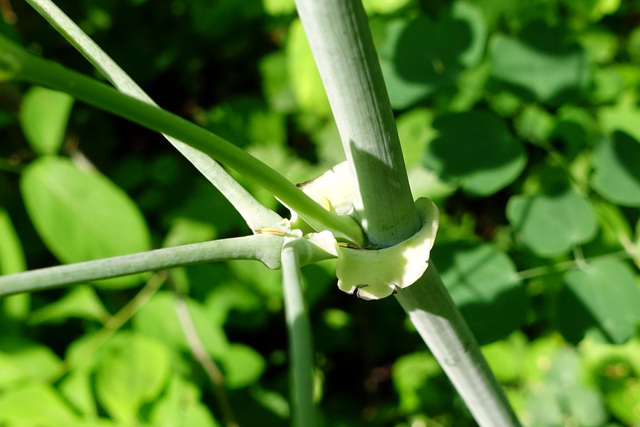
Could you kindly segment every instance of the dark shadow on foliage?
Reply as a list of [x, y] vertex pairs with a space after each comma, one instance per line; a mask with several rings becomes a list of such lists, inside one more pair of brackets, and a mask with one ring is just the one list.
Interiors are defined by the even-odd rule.
[[640, 182], [640, 166], [637, 162], [637, 160], [640, 156], [640, 143], [627, 134], [619, 131], [616, 131], [613, 135], [612, 142], [613, 152], [617, 159], [619, 165], [623, 166], [626, 172], [633, 177], [636, 182]]

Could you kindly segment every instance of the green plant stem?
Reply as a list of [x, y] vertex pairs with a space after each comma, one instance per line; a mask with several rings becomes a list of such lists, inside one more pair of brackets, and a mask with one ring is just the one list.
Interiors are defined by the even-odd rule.
[[[329, 98], [354, 175], [360, 195], [354, 201], [357, 214], [369, 239], [375, 243], [386, 245], [396, 244], [418, 232], [419, 220], [408, 185], [408, 180], [388, 99], [384, 90], [384, 84], [363, 8], [360, 0], [296, 0], [296, 4]], [[480, 425], [485, 427], [519, 426], [518, 422], [501, 388], [487, 365], [473, 336], [443, 284], [434, 266], [430, 266], [418, 282], [398, 292], [396, 297], [447, 374]]]
[[595, 260], [609, 258], [625, 259], [634, 258], [626, 251], [621, 251], [608, 254], [574, 260], [567, 261], [551, 265], [537, 267], [521, 271], [517, 273], [518, 280], [524, 280], [534, 278], [540, 276], [564, 271], [581, 266]]
[[327, 93], [351, 170], [355, 197], [353, 201], [355, 214], [370, 241], [379, 246], [389, 246], [412, 236], [420, 228], [420, 220], [414, 206], [392, 111], [364, 11], [359, 0], [296, 0], [296, 5]]
[[326, 210], [279, 173], [233, 144], [192, 123], [164, 110], [121, 93], [97, 81], [63, 67], [57, 64], [32, 55], [19, 46], [0, 36], [0, 77], [20, 79], [67, 93], [78, 99], [96, 107], [130, 120], [153, 130], [173, 137], [181, 141], [236, 170], [269, 191], [297, 213], [316, 230], [328, 229], [334, 233], [335, 237], [359, 246], [365, 244], [362, 231], [356, 222], [350, 217], [337, 215]]
[[261, 234], [257, 235], [198, 243], [116, 257], [39, 269], [16, 274], [0, 276], [0, 297], [18, 293], [49, 289], [72, 284], [92, 281], [148, 271], [207, 262], [238, 259], [260, 260], [270, 268], [278, 268], [280, 264], [280, 253], [283, 242], [282, 236]]
[[[26, 0], [30, 5], [41, 15], [108, 79], [119, 91], [149, 104], [157, 106], [149, 96], [90, 38], [50, 0]], [[263, 206], [216, 162], [205, 154], [174, 138], [165, 135], [166, 139], [182, 154], [227, 198], [243, 217], [252, 231], [267, 227], [274, 227], [283, 220], [278, 214]]]
[[396, 294], [397, 299], [436, 358], [452, 383], [461, 395], [478, 424], [487, 427], [518, 426], [519, 423], [502, 390], [486, 362], [476, 341], [459, 311], [454, 304], [435, 267], [432, 263], [420, 280]]
[[295, 247], [296, 240], [287, 240], [282, 249], [282, 269], [286, 320], [289, 338], [290, 356], [290, 380], [292, 407], [292, 427], [312, 427], [316, 425], [316, 415], [313, 400], [313, 385], [314, 359], [310, 321], [302, 293], [299, 259]]

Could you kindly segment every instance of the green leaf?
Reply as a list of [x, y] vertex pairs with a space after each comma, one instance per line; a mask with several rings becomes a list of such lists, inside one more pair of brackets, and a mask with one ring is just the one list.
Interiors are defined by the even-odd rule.
[[512, 196], [507, 204], [506, 213], [514, 232], [536, 255], [543, 257], [552, 257], [567, 252], [575, 245], [586, 243], [595, 237], [598, 225], [594, 212], [587, 198], [581, 195], [566, 182], [563, 177], [553, 184], [552, 188], [543, 189], [542, 193], [530, 195], [518, 195]]
[[[54, 255], [64, 263], [72, 263], [144, 251], [150, 248], [149, 233], [142, 214], [128, 196], [105, 177], [96, 172], [90, 172], [79, 169], [70, 160], [63, 158], [47, 157], [36, 160], [25, 169], [21, 178], [21, 191], [30, 217], [42, 239]], [[138, 282], [138, 276], [130, 276], [100, 283], [119, 287], [132, 285]]]
[[60, 358], [49, 348], [42, 345], [34, 345], [32, 346], [23, 347], [18, 350], [11, 353], [17, 366], [32, 379], [45, 382], [54, 380], [60, 375], [64, 368]]
[[412, 412], [418, 410], [422, 405], [429, 404], [431, 405], [443, 403], [444, 398], [441, 394], [439, 389], [432, 379], [442, 374], [442, 370], [435, 359], [431, 354], [424, 352], [416, 352], [399, 358], [394, 364], [392, 369], [393, 381], [395, 387], [398, 392], [400, 400], [400, 407], [403, 411]]
[[29, 322], [32, 324], [47, 323], [65, 320], [70, 317], [85, 319], [104, 323], [110, 316], [100, 299], [92, 288], [87, 286], [79, 286], [73, 288], [68, 294], [54, 302], [34, 312], [30, 315]]
[[413, 1], [411, 0], [363, 0], [363, 4], [365, 11], [369, 14], [391, 14], [405, 7]]
[[465, 192], [478, 196], [486, 196], [495, 193], [515, 180], [524, 168], [526, 161], [526, 157], [521, 143], [511, 135], [503, 120], [493, 113], [477, 110], [468, 112], [445, 115], [435, 119], [433, 126], [439, 133], [438, 137], [428, 145], [424, 155], [423, 164], [426, 168], [435, 172], [442, 180], [460, 185]]
[[481, 11], [471, 3], [456, 1], [438, 22], [434, 22], [424, 15], [419, 15], [412, 19], [392, 21], [388, 26], [385, 40], [379, 51], [381, 65], [393, 108], [400, 109], [405, 108], [437, 91], [455, 84], [458, 75], [464, 70], [478, 64], [483, 58], [487, 31]]
[[598, 120], [605, 132], [610, 133], [617, 131], [621, 131], [629, 135], [637, 141], [640, 140], [640, 130], [637, 124], [640, 122], [640, 108], [638, 108], [635, 97], [627, 94], [615, 105], [599, 107], [598, 115]]
[[506, 254], [486, 244], [479, 245], [463, 242], [449, 242], [436, 245], [432, 254], [432, 259], [440, 272], [443, 281], [480, 344], [486, 344], [505, 337], [518, 328], [524, 321], [528, 305], [527, 297], [517, 277], [514, 264]]
[[580, 375], [580, 362], [574, 350], [567, 348], [563, 348], [546, 360], [546, 369], [541, 382], [536, 383], [528, 392], [526, 398], [526, 409], [531, 419], [531, 425], [550, 426], [557, 426], [570, 424], [588, 427], [598, 427], [603, 425], [607, 418], [601, 395], [595, 387], [584, 382]]
[[95, 419], [97, 416], [97, 407], [92, 387], [92, 372], [88, 369], [74, 369], [62, 380], [59, 386], [61, 394], [85, 417]]
[[151, 412], [150, 420], [153, 426], [162, 427], [215, 427], [219, 426], [205, 405], [200, 401], [201, 397], [200, 389], [193, 384], [181, 378], [177, 375], [172, 375], [166, 393], [155, 404]]
[[568, 272], [565, 276], [565, 286], [559, 297], [556, 316], [558, 323], [558, 327], [566, 339], [575, 343], [579, 342], [587, 331], [592, 330], [608, 341], [617, 344], [621, 344], [627, 341], [634, 333], [635, 329], [640, 323], [640, 292], [634, 272], [623, 262], [615, 259], [602, 259], [588, 264], [582, 268]]
[[[0, 275], [18, 273], [26, 270], [26, 262], [20, 241], [9, 216], [5, 209], [0, 206]], [[29, 294], [25, 293], [8, 297], [3, 299], [3, 306], [6, 317], [15, 319], [23, 319], [28, 315], [31, 298]]]
[[537, 22], [529, 25], [522, 31], [519, 38], [497, 35], [490, 47], [490, 54], [493, 65], [493, 76], [498, 79], [527, 94], [532, 95], [538, 100], [555, 104], [574, 98], [586, 85], [588, 74], [588, 66], [586, 54], [581, 47], [567, 44], [565, 40], [566, 36], [559, 28], [550, 28], [543, 24]]
[[640, 206], [640, 159], [640, 143], [622, 132], [615, 132], [611, 138], [604, 139], [596, 147], [592, 156], [592, 161], [595, 172], [592, 177], [591, 185], [604, 198], [619, 205], [636, 207]]
[[[154, 338], [172, 348], [184, 351], [189, 351], [189, 346], [175, 310], [175, 296], [168, 292], [158, 292], [136, 315], [133, 320], [134, 328], [146, 336]], [[229, 344], [222, 328], [208, 317], [206, 310], [201, 304], [194, 300], [187, 298], [186, 303], [195, 325], [196, 330], [206, 349], [211, 356], [218, 359], [224, 357], [228, 349]]]
[[0, 395], [0, 423], [9, 426], [28, 426], [49, 427], [70, 426], [80, 420], [59, 395], [51, 386], [41, 383], [33, 383]]
[[153, 401], [160, 393], [164, 387], [170, 373], [170, 362], [168, 349], [157, 341], [148, 337], [130, 332], [120, 332], [111, 339], [108, 349], [97, 367], [95, 383], [97, 398], [106, 411], [113, 417], [124, 423], [133, 423], [137, 420], [139, 407], [144, 403]]
[[328, 99], [323, 86], [321, 78], [312, 55], [310, 47], [302, 26], [299, 20], [295, 20], [290, 26], [288, 40], [286, 50], [287, 54], [289, 79], [291, 83], [298, 106], [302, 111], [311, 112], [318, 115], [327, 116], [331, 115], [331, 110]]
[[233, 389], [245, 387], [254, 383], [260, 378], [265, 369], [266, 363], [260, 354], [250, 347], [240, 344], [233, 343], [229, 346], [225, 355], [221, 362], [225, 373], [225, 383], [228, 388]]
[[74, 99], [65, 93], [35, 86], [26, 93], [23, 99], [20, 110], [20, 124], [27, 140], [33, 150], [41, 155], [54, 154], [58, 152], [63, 142], [65, 131]]

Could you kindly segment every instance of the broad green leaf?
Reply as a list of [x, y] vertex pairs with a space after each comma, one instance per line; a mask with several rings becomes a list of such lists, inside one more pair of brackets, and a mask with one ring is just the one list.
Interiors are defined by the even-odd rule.
[[100, 299], [93, 289], [87, 286], [78, 286], [70, 290], [68, 294], [54, 302], [32, 313], [29, 318], [29, 322], [32, 324], [59, 322], [71, 317], [80, 318], [104, 323], [110, 316]]
[[514, 120], [514, 124], [516, 132], [520, 138], [531, 141], [535, 143], [546, 142], [548, 141], [555, 126], [555, 117], [544, 109], [534, 105], [527, 105]]
[[[0, 275], [16, 273], [26, 270], [26, 262], [20, 241], [9, 216], [5, 209], [0, 206]], [[11, 296], [3, 299], [3, 306], [6, 317], [15, 319], [24, 319], [28, 314], [31, 299], [28, 293]]]
[[289, 84], [287, 73], [288, 59], [285, 51], [281, 50], [262, 57], [259, 65], [262, 82], [262, 90], [268, 102], [270, 109], [282, 113], [289, 113], [295, 111], [296, 107], [296, 100], [292, 89]]
[[111, 416], [124, 423], [131, 423], [137, 420], [139, 407], [144, 403], [153, 401], [161, 392], [170, 374], [170, 361], [168, 349], [159, 342], [146, 336], [130, 332], [121, 332], [112, 338], [107, 350], [97, 367], [95, 383], [97, 397], [102, 406]]
[[580, 269], [572, 270], [565, 275], [565, 286], [559, 297], [556, 316], [558, 323], [558, 327], [566, 339], [572, 342], [579, 342], [587, 331], [592, 330], [611, 343], [621, 344], [627, 341], [634, 333], [640, 322], [640, 290], [634, 273], [624, 262], [613, 259], [602, 259], [589, 263]]
[[260, 354], [250, 347], [245, 345], [233, 343], [229, 346], [225, 355], [221, 361], [225, 374], [225, 385], [231, 389], [235, 389], [245, 387], [257, 382], [265, 369], [266, 363]]
[[294, 0], [262, 0], [262, 4], [264, 9], [267, 14], [276, 16], [279, 15], [289, 15], [295, 13], [296, 10]]
[[543, 257], [552, 257], [569, 251], [573, 246], [588, 242], [595, 237], [598, 225], [594, 212], [587, 198], [581, 195], [569, 185], [560, 181], [556, 187], [534, 195], [518, 195], [512, 196], [507, 204], [506, 213], [514, 232], [521, 241], [537, 255]]
[[522, 30], [519, 39], [499, 35], [494, 38], [490, 48], [490, 54], [493, 65], [493, 76], [519, 90], [523, 90], [543, 102], [558, 103], [575, 97], [580, 90], [585, 87], [588, 75], [588, 66], [586, 54], [582, 48], [567, 44], [565, 40], [566, 36], [560, 29], [547, 27], [543, 24], [533, 23]]
[[486, 196], [495, 193], [515, 180], [524, 168], [526, 161], [526, 157], [521, 142], [512, 136], [503, 120], [492, 112], [476, 110], [468, 112], [445, 115], [435, 119], [433, 126], [438, 132], [438, 137], [430, 142], [424, 154], [423, 165], [447, 182], [459, 185], [467, 193], [478, 196]]
[[385, 40], [379, 52], [382, 69], [393, 107], [399, 109], [406, 108], [435, 92], [454, 85], [460, 72], [477, 65], [483, 58], [487, 31], [481, 11], [469, 2], [456, 1], [444, 14], [438, 22], [434, 22], [424, 15], [419, 15], [410, 20], [396, 20], [389, 24]]
[[160, 427], [215, 427], [219, 426], [205, 405], [200, 401], [201, 397], [201, 393], [197, 386], [181, 378], [177, 375], [172, 375], [166, 392], [154, 405], [151, 411], [150, 420], [153, 426]]
[[28, 426], [49, 427], [70, 426], [79, 420], [77, 416], [52, 387], [43, 383], [33, 383], [20, 388], [14, 389], [7, 393], [0, 394], [0, 424], [11, 426]]
[[596, 147], [592, 156], [592, 161], [595, 172], [592, 177], [591, 186], [604, 198], [619, 205], [636, 207], [640, 206], [640, 163], [640, 143], [622, 132], [615, 132], [612, 137], [602, 140]]
[[502, 383], [508, 383], [517, 381], [523, 377], [523, 358], [526, 353], [527, 338], [522, 332], [517, 331], [506, 339], [489, 344], [482, 347], [482, 352], [496, 378]]
[[505, 337], [518, 328], [524, 321], [528, 305], [526, 294], [517, 277], [514, 264], [506, 254], [486, 244], [479, 245], [462, 242], [449, 242], [436, 245], [432, 254], [432, 259], [440, 272], [442, 279], [471, 328], [479, 343], [486, 344]]
[[640, 410], [637, 409], [640, 407], [640, 380], [636, 378], [626, 380], [621, 386], [611, 390], [607, 390], [606, 398], [606, 402], [611, 412], [619, 419], [627, 425], [637, 425], [640, 421]]
[[328, 99], [324, 90], [321, 78], [313, 58], [309, 44], [300, 21], [296, 20], [290, 25], [288, 40], [286, 49], [288, 65], [287, 70], [297, 103], [300, 110], [314, 113], [323, 116], [330, 116], [331, 110]]
[[[136, 315], [133, 320], [134, 327], [137, 331], [164, 343], [171, 348], [189, 352], [189, 346], [175, 309], [175, 296], [168, 292], [158, 292]], [[226, 355], [229, 345], [221, 326], [211, 321], [204, 307], [195, 300], [186, 299], [187, 307], [195, 325], [196, 330], [206, 349], [211, 356], [217, 359], [222, 358]]]
[[400, 400], [400, 408], [404, 411], [412, 412], [417, 410], [423, 405], [427, 405], [442, 404], [444, 399], [441, 395], [440, 390], [432, 379], [442, 374], [442, 370], [435, 359], [431, 354], [424, 352], [416, 352], [401, 357], [394, 363], [392, 371], [394, 385], [398, 393]]
[[0, 206], [0, 275], [18, 273], [26, 270], [26, 263], [21, 243], [12, 223], [7, 211]]
[[413, 1], [411, 0], [363, 0], [363, 5], [367, 13], [374, 14], [391, 14], [405, 7]]
[[92, 372], [88, 369], [74, 369], [62, 380], [59, 386], [61, 394], [65, 397], [74, 408], [85, 417], [95, 419], [97, 416], [97, 407], [92, 386]]
[[52, 381], [60, 375], [64, 368], [61, 360], [51, 349], [43, 345], [37, 345], [22, 347], [10, 354], [16, 365], [32, 379], [45, 382]]
[[[63, 158], [47, 157], [36, 160], [25, 169], [21, 178], [21, 191], [30, 217], [43, 241], [56, 257], [66, 264], [144, 251], [150, 248], [149, 233], [142, 214], [128, 196], [105, 177], [96, 172], [90, 172], [79, 169], [70, 160]], [[129, 286], [138, 282], [138, 276], [130, 276], [102, 283], [111, 286]]]
[[27, 140], [34, 151], [43, 155], [57, 153], [62, 145], [67, 124], [74, 100], [67, 94], [36, 86], [30, 89], [24, 96], [20, 110], [20, 124]]
[[604, 130], [609, 133], [613, 133], [619, 131], [626, 133], [637, 141], [640, 141], [640, 128], [638, 124], [640, 121], [640, 109], [637, 105], [635, 97], [626, 96], [616, 104], [610, 106], [606, 105], [599, 108], [598, 115], [598, 120]]
[[531, 387], [526, 396], [526, 407], [530, 420], [530, 425], [551, 426], [559, 426], [568, 424], [590, 427], [601, 427], [607, 419], [602, 397], [596, 388], [584, 382], [580, 375], [580, 362], [574, 350], [567, 348], [563, 348], [547, 359], [545, 372], [540, 382]]

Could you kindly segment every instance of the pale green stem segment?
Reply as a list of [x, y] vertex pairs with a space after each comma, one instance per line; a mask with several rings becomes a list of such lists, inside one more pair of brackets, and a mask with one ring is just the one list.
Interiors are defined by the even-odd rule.
[[238, 259], [257, 260], [262, 262], [270, 268], [279, 268], [283, 237], [274, 235], [260, 234], [249, 236], [204, 242], [97, 260], [46, 268], [10, 275], [0, 276], [0, 297], [19, 293], [44, 290], [63, 286], [138, 273], [200, 263]]
[[254, 181], [273, 194], [297, 213], [316, 230], [329, 229], [338, 238], [359, 246], [365, 245], [361, 229], [351, 217], [337, 215], [326, 210], [279, 173], [235, 145], [188, 121], [159, 108], [118, 92], [112, 88], [76, 72], [66, 69], [60, 65], [32, 55], [19, 46], [0, 36], [0, 80], [11, 78], [21, 79], [67, 93], [78, 99], [96, 107], [133, 121], [152, 130], [171, 136], [181, 141], [236, 170], [248, 178]]
[[366, 16], [360, 0], [296, 0], [296, 5], [329, 99], [351, 170], [354, 193], [354, 212], [370, 242], [380, 246], [389, 246], [413, 236], [420, 227], [420, 219], [414, 206], [392, 111], [368, 25]]
[[[414, 235], [421, 225], [408, 185], [408, 181], [395, 126], [365, 14], [360, 0], [296, 0], [296, 4], [338, 124], [359, 195], [354, 200], [357, 215], [370, 241], [382, 245], [391, 246]], [[443, 285], [432, 263], [419, 281], [403, 290], [398, 291], [397, 298], [429, 347], [482, 427], [519, 426], [518, 422], [501, 389], [487, 365], [474, 338]]]
[[432, 263], [419, 281], [399, 292], [396, 297], [416, 328], [467, 405], [479, 425], [485, 427], [514, 427], [520, 425], [503, 392], [481, 353], [478, 345], [462, 316], [455, 306], [434, 265]]
[[[157, 105], [117, 64], [62, 11], [51, 0], [26, 0], [41, 15], [105, 76], [119, 91], [152, 105]], [[252, 231], [267, 227], [274, 227], [283, 220], [278, 214], [263, 206], [216, 162], [205, 154], [178, 140], [165, 135], [168, 141], [182, 154], [227, 198], [243, 217]]]
[[292, 420], [291, 425], [295, 427], [313, 427], [317, 425], [316, 414], [313, 399], [313, 389], [314, 357], [310, 322], [302, 292], [301, 282], [300, 263], [296, 249], [296, 239], [286, 238], [282, 251], [282, 267], [286, 321], [288, 330], [290, 349], [290, 382], [292, 406]]

